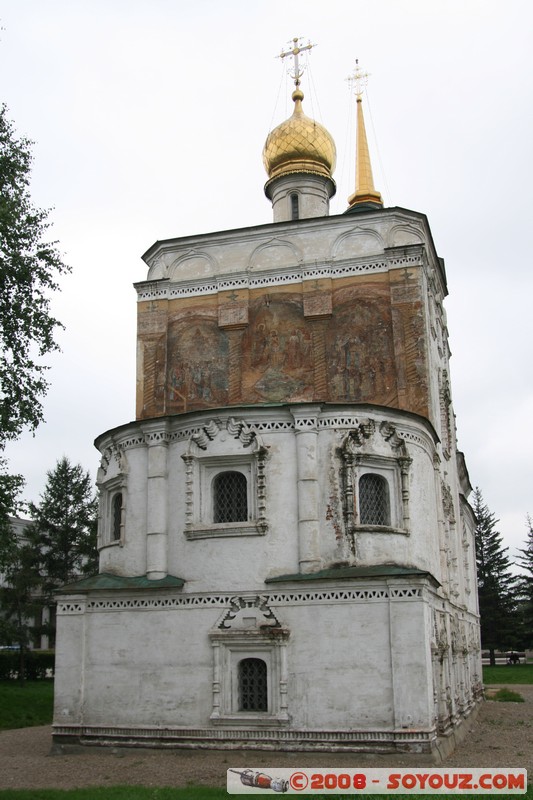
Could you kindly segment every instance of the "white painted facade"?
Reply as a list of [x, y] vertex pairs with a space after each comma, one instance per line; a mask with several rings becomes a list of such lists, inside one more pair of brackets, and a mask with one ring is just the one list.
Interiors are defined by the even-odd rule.
[[[137, 286], [140, 303], [191, 302], [230, 291], [275, 292], [283, 287], [304, 292], [316, 281], [330, 281], [343, 291], [344, 280], [391, 279], [391, 303], [403, 302], [407, 292], [420, 304], [425, 357], [427, 415], [375, 403], [287, 402], [239, 404], [141, 419], [103, 434], [96, 443], [101, 453], [100, 579], [73, 585], [58, 602], [56, 701], [54, 735], [58, 741], [170, 744], [177, 746], [432, 752], [448, 752], [462, 723], [481, 699], [481, 675], [474, 547], [474, 520], [466, 499], [470, 489], [462, 455], [457, 453], [450, 395], [446, 322], [442, 305], [446, 290], [443, 264], [435, 252], [425, 216], [401, 209], [387, 209], [342, 216], [315, 218], [156, 243], [146, 255], [148, 280]], [[220, 472], [242, 473], [246, 482], [246, 520], [219, 523], [213, 517], [213, 482]], [[239, 663], [252, 657], [266, 664], [267, 708], [246, 710], [241, 707]], [[361, 522], [361, 478], [365, 475], [375, 476], [387, 495], [386, 525]], [[147, 372], [146, 351], [139, 343], [139, 379]], [[321, 315], [328, 316], [328, 300], [321, 296]], [[400, 338], [407, 351], [409, 331], [402, 329]], [[403, 350], [397, 345], [399, 376]]]

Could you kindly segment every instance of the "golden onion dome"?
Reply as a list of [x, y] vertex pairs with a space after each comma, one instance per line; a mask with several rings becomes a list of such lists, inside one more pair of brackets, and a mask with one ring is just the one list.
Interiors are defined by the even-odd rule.
[[302, 108], [303, 92], [298, 87], [291, 96], [295, 104], [293, 115], [274, 129], [267, 138], [263, 151], [263, 162], [270, 181], [282, 175], [302, 172], [320, 175], [330, 179], [336, 163], [336, 149], [333, 139], [325, 127], [305, 115]]

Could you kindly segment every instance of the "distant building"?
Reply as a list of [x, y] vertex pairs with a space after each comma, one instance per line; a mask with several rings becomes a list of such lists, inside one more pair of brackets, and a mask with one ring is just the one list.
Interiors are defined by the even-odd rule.
[[137, 420], [100, 435], [100, 575], [66, 588], [58, 604], [55, 739], [94, 743], [426, 753], [451, 749], [461, 725], [481, 699], [481, 675], [473, 517], [467, 498], [471, 488], [463, 456], [457, 450], [450, 385], [448, 336], [443, 302], [447, 292], [446, 275], [424, 214], [397, 207], [385, 208], [373, 183], [359, 92], [356, 189], [344, 214], [329, 217], [329, 199], [334, 193], [335, 145], [327, 130], [304, 114], [297, 66], [293, 115], [270, 133], [263, 154], [268, 176], [265, 191], [273, 206], [272, 224], [155, 242], [144, 256], [148, 278], [138, 285]]

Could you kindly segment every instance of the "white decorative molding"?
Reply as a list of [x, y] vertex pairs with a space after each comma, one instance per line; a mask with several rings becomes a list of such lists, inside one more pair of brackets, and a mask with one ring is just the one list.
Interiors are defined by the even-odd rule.
[[58, 600], [57, 604], [57, 608], [56, 612], [58, 616], [61, 615], [77, 615], [84, 614], [86, 610], [86, 604], [85, 600], [79, 601]]
[[[348, 587], [344, 588], [278, 590], [261, 592], [261, 596], [270, 608], [288, 606], [315, 605], [337, 603], [355, 603], [382, 602], [392, 600], [416, 600], [423, 596], [423, 587], [410, 585], [406, 587], [390, 586], [386, 585], [373, 588], [368, 586], [359, 588]], [[230, 593], [204, 594], [179, 594], [171, 596], [113, 597], [87, 598], [86, 608], [88, 612], [125, 611], [135, 609], [192, 609], [203, 607], [231, 608], [236, 596]], [[60, 604], [77, 607], [79, 604], [60, 600]], [[259, 596], [255, 593], [250, 596], [251, 603]], [[83, 609], [65, 613], [83, 613]], [[243, 594], [245, 600], [249, 595]]]
[[302, 283], [304, 281], [325, 278], [339, 278], [362, 274], [386, 272], [390, 266], [413, 266], [413, 257], [395, 258], [394, 263], [383, 260], [367, 260], [358, 262], [351, 259], [347, 259], [329, 264], [315, 265], [276, 271], [257, 275], [242, 273], [224, 277], [174, 283], [167, 278], [156, 281], [143, 281], [135, 284], [139, 302], [160, 299], [171, 299], [179, 297], [192, 297], [245, 288], [254, 289], [262, 287]]

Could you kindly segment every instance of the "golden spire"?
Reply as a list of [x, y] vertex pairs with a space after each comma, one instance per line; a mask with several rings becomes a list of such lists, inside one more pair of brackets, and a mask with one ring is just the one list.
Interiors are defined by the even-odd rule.
[[383, 203], [380, 192], [375, 191], [362, 106], [362, 96], [368, 75], [361, 70], [356, 59], [356, 68], [354, 74], [349, 79], [354, 85], [357, 103], [357, 129], [356, 152], [356, 169], [355, 192], [348, 199], [349, 209], [360, 210], [367, 208], [383, 208]]

